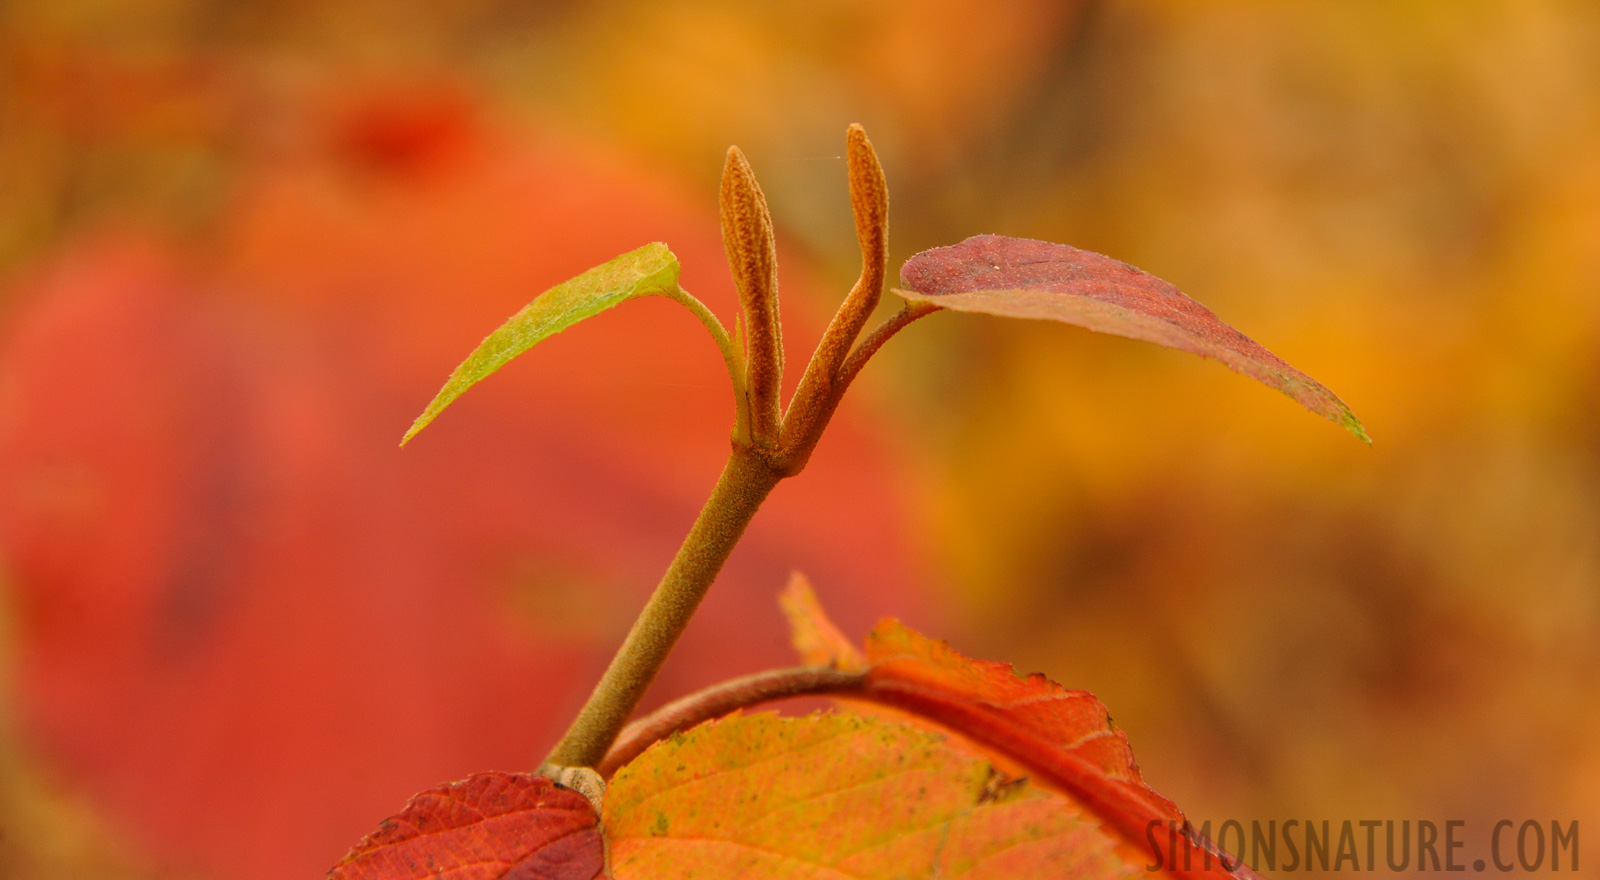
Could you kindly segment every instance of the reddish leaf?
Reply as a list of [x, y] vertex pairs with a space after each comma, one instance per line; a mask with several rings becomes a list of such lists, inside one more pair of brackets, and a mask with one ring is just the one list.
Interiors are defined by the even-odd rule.
[[593, 807], [584, 796], [540, 776], [489, 771], [420, 793], [399, 814], [386, 820], [328, 873], [329, 880], [417, 880], [446, 877], [461, 880], [593, 880], [604, 867], [604, 847]]
[[[882, 621], [866, 639], [867, 674], [862, 697], [931, 719], [1011, 759], [1046, 784], [1066, 794], [1114, 828], [1129, 843], [1155, 857], [1183, 877], [1256, 877], [1242, 862], [1230, 872], [1213, 843], [1202, 837], [1167, 833], [1188, 826], [1182, 811], [1144, 783], [1125, 734], [1113, 726], [1106, 708], [1090, 693], [1066, 689], [1039, 674], [1020, 676], [1009, 664], [969, 659], [942, 642], [925, 637], [894, 620]], [[802, 582], [791, 583], [785, 605], [795, 626], [796, 642], [814, 647], [818, 643], [806, 634], [833, 629]]]
[[1147, 341], [1212, 358], [1285, 394], [1370, 444], [1370, 439], [1350, 408], [1327, 388], [1274, 355], [1165, 281], [1112, 258], [1060, 244], [994, 235], [978, 235], [957, 244], [918, 253], [902, 266], [902, 297], [951, 309], [1012, 317], [1056, 320], [1101, 332]]

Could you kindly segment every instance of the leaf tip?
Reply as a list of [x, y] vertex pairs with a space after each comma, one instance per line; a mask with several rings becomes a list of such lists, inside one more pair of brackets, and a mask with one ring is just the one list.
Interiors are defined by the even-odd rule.
[[399, 447], [403, 448], [424, 428], [432, 421], [434, 412], [432, 407], [430, 407], [418, 416], [404, 434], [399, 443]]
[[793, 571], [789, 582], [779, 595], [779, 604], [790, 625], [791, 642], [806, 664], [816, 666], [828, 666], [844, 671], [858, 671], [866, 669], [866, 663], [859, 651], [837, 628], [825, 612], [809, 580], [800, 571]]
[[[453, 394], [446, 394], [451, 390], [449, 382], [416, 418], [400, 440], [399, 446], [403, 448], [418, 434], [432, 422], [437, 416], [459, 393]], [[451, 378], [455, 378], [454, 373]]]
[[1347, 408], [1336, 421], [1350, 433], [1369, 447], [1373, 446], [1373, 441], [1364, 426], [1354, 414]]

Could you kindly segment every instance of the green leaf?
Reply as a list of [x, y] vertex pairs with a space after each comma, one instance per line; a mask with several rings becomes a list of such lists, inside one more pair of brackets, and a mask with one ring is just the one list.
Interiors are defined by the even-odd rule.
[[445, 408], [469, 388], [539, 342], [579, 322], [630, 299], [653, 295], [678, 295], [679, 261], [664, 243], [655, 242], [620, 256], [542, 293], [492, 333], [452, 373], [442, 388], [402, 438], [402, 446], [432, 421]]

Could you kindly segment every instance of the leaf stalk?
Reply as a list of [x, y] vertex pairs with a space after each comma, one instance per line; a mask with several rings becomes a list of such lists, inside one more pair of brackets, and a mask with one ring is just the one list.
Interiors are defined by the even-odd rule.
[[[732, 338], [714, 313], [698, 299], [680, 286], [676, 285], [669, 290], [664, 290], [662, 294], [688, 308], [710, 333], [723, 358], [733, 390], [736, 410], [733, 438], [735, 443], [748, 443], [750, 439], [750, 413], [745, 376], [745, 357], [737, 338]], [[739, 326], [736, 321], [736, 335]]]
[[795, 667], [760, 672], [729, 680], [677, 700], [627, 726], [596, 768], [602, 778], [608, 778], [654, 743], [673, 734], [737, 710], [775, 701], [805, 696], [848, 695], [864, 691], [865, 673], [843, 671], [826, 667]]

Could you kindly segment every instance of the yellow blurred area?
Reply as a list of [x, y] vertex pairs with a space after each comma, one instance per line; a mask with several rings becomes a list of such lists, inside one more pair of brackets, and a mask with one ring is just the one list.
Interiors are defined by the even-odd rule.
[[[1170, 281], [1350, 403], [1376, 441], [1370, 449], [1267, 389], [1190, 356], [1068, 328], [947, 314], [926, 319], [888, 347], [858, 392], [891, 421], [910, 480], [921, 565], [955, 646], [1096, 693], [1125, 728], [1150, 784], [1199, 819], [1461, 819], [1480, 829], [1503, 817], [1600, 821], [1600, 6], [1550, 0], [1348, 3], [858, 1], [755, 5], [718, 0], [515, 3], [246, 2], [66, 0], [0, 6], [0, 282], [8, 289], [74, 236], [135, 218], [202, 245], [246, 166], [300, 148], [306, 108], [336, 102], [349, 84], [428, 81], [474, 96], [499, 123], [550, 131], [623, 158], [710, 204], [724, 149], [738, 142], [759, 174], [778, 222], [780, 258], [809, 267], [841, 295], [857, 270], [841, 152], [846, 124], [863, 122], [883, 159], [891, 189], [892, 260], [986, 231], [1063, 242], [1117, 257]], [[0, 712], [0, 877], [147, 876], [138, 842], [120, 839], [66, 784], [16, 751], [10, 700]], [[824, 317], [836, 300], [799, 298], [787, 308]]]
[[982, 655], [1002, 655], [1099, 693], [1130, 732], [1151, 778], [1194, 814], [1269, 816], [1546, 816], [1586, 818], [1597, 814], [1596, 636], [1600, 613], [1600, 57], [1594, 11], [1544, 4], [1233, 5], [1216, 8], [1110, 4], [1080, 32], [1076, 58], [1025, 124], [1045, 133], [1018, 145], [985, 226], [1108, 252], [1167, 278], [1341, 393], [1364, 419], [1376, 442], [1369, 451], [1255, 387], [1179, 356], [1045, 328], [990, 325], [968, 331], [983, 349], [977, 376], [963, 375], [959, 402], [942, 404], [929, 521]]

